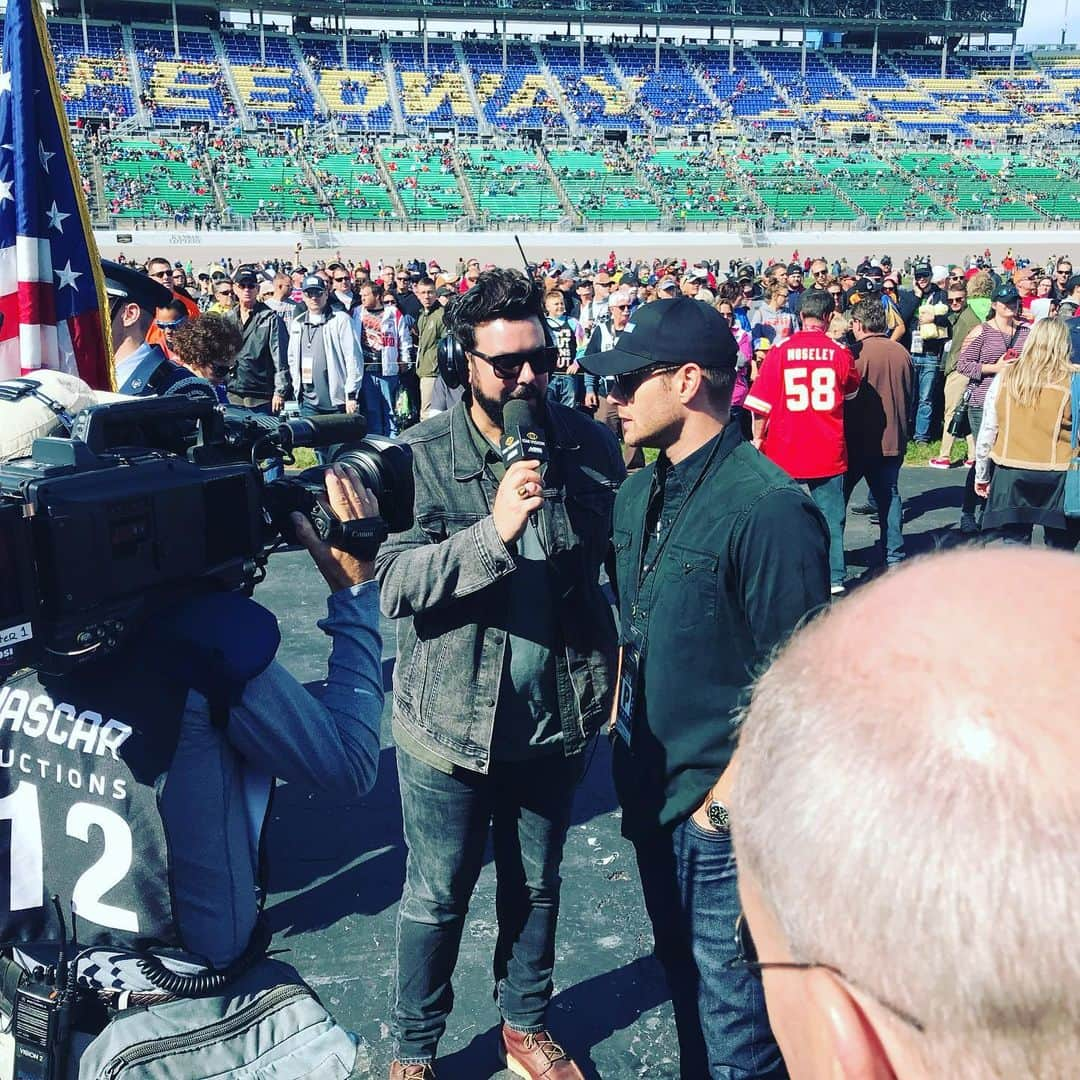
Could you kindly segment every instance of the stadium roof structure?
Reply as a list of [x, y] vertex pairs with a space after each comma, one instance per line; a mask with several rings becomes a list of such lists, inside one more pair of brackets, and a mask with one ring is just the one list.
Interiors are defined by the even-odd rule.
[[[482, 0], [263, 0], [243, 6], [263, 12], [305, 16], [386, 19], [392, 18], [466, 20], [474, 24], [480, 19], [546, 22], [660, 23], [674, 25], [828, 31], [872, 31], [928, 35], [1011, 34], [1023, 27], [1028, 0], [484, 0]], [[88, 14], [109, 18], [129, 18], [134, 5], [107, 0], [57, 0], [56, 9], [65, 14], [77, 14], [82, 6]], [[191, 22], [193, 12], [234, 10], [237, 5], [220, 1], [202, 4], [195, 0], [141, 0], [137, 7], [143, 14], [149, 5], [182, 10], [181, 21]]]

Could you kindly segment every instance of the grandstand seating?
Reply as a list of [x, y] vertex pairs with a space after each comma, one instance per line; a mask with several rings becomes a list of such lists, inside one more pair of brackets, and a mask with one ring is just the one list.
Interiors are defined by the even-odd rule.
[[507, 43], [507, 68], [503, 70], [501, 44], [470, 39], [461, 42], [464, 55], [472, 75], [479, 102], [488, 123], [498, 130], [507, 131], [525, 128], [540, 128], [555, 132], [566, 131], [566, 120], [531, 47], [521, 43]]
[[88, 48], [84, 48], [82, 26], [78, 23], [51, 19], [48, 24], [50, 41], [56, 63], [58, 80], [67, 115], [72, 122], [80, 118], [113, 116], [123, 119], [134, 114], [135, 104], [129, 68], [119, 27], [114, 24], [89, 23], [87, 28]]
[[726, 122], [726, 111], [715, 104], [684, 61], [681, 51], [667, 47], [661, 49], [659, 70], [656, 69], [656, 54], [653, 48], [630, 45], [611, 46], [610, 52], [620, 71], [632, 81], [640, 105], [658, 126], [703, 126]]
[[586, 220], [599, 222], [608, 221], [630, 222], [635, 221], [652, 221], [659, 218], [660, 212], [652, 196], [629, 168], [609, 168], [601, 154], [574, 151], [570, 152], [554, 152], [548, 155], [549, 162], [566, 191], [572, 205]]
[[290, 39], [278, 34], [265, 34], [265, 62], [263, 61], [259, 34], [251, 32], [222, 31], [221, 38], [243, 104], [249, 113], [261, 120], [283, 123], [295, 123], [315, 118], [315, 104], [313, 96], [297, 63]]
[[477, 118], [453, 45], [442, 41], [430, 41], [428, 47], [428, 62], [424, 63], [422, 42], [394, 40], [389, 44], [390, 56], [399, 78], [401, 101], [406, 123], [412, 127], [453, 126], [463, 132], [476, 132]]
[[852, 222], [857, 216], [856, 210], [805, 160], [795, 158], [787, 152], [774, 152], [736, 160], [735, 166], [757, 198], [781, 223], [808, 220]]
[[657, 151], [649, 157], [645, 170], [659, 196], [659, 201], [665, 215], [683, 221], [705, 221], [757, 214], [758, 210], [748, 193], [720, 167], [707, 151]]
[[884, 56], [880, 55], [876, 74], [872, 74], [873, 62], [871, 53], [847, 50], [834, 52], [830, 50], [822, 55], [832, 67], [851, 82], [856, 90], [871, 90], [904, 89], [906, 84], [901, 75], [890, 66]]
[[[226, 201], [241, 220], [282, 220], [330, 213], [351, 223], [395, 218], [440, 223], [477, 213], [482, 221], [559, 220], [571, 205], [589, 222], [705, 221], [770, 213], [779, 220], [981, 222], [1080, 221], [1080, 164], [1064, 157], [998, 152], [1006, 137], [1026, 139], [1058, 127], [1071, 137], [1080, 134], [1080, 54], [965, 50], [950, 54], [943, 74], [939, 51], [914, 49], [880, 52], [875, 74], [869, 50], [807, 50], [777, 45], [730, 50], [723, 44], [660, 48], [641, 41], [585, 45], [570, 41], [507, 42], [489, 38], [429, 39], [426, 59], [419, 37], [306, 33], [295, 39], [269, 30], [262, 40], [255, 30], [183, 28], [144, 24], [88, 23], [86, 47], [81, 23], [61, 18], [48, 22], [64, 101], [70, 120], [137, 118], [125, 131], [207, 122], [220, 127], [243, 117], [263, 127], [321, 120], [323, 103], [340, 128], [378, 134], [404, 129], [414, 138], [406, 147], [361, 148], [344, 143], [333, 153], [321, 137], [290, 156], [210, 152]], [[93, 158], [86, 143], [78, 148], [83, 171], [104, 181], [85, 184], [101, 215], [184, 220], [220, 209], [204, 162], [190, 162], [185, 141], [128, 137]], [[471, 145], [471, 136], [538, 128], [549, 138], [619, 129], [660, 134], [706, 126], [717, 141], [710, 147], [547, 151]], [[765, 135], [841, 136], [852, 129], [903, 141], [909, 149], [826, 151], [810, 140], [801, 151], [759, 146]], [[424, 141], [427, 130], [455, 128], [460, 139], [452, 148]], [[949, 139], [953, 148], [929, 146], [934, 137]]]
[[522, 221], [555, 221], [565, 216], [565, 211], [546, 171], [534, 153], [520, 150], [491, 150], [484, 148], [465, 149], [463, 170], [475, 203], [480, 213], [495, 221], [503, 222]]
[[318, 194], [296, 160], [278, 155], [260, 155], [253, 147], [243, 151], [243, 165], [226, 159], [212, 149], [208, 155], [217, 165], [218, 175], [227, 205], [235, 216], [244, 221], [288, 221], [296, 217], [310, 216], [321, 219], [326, 217], [326, 211], [320, 204]]
[[393, 147], [383, 149], [381, 156], [395, 183], [399, 197], [410, 220], [423, 222], [432, 221], [450, 221], [465, 215], [462, 195], [449, 153], [443, 154], [432, 148], [412, 149]]
[[173, 33], [169, 29], [134, 26], [132, 30], [136, 53], [152, 119], [157, 124], [167, 125], [190, 121], [226, 122], [235, 116], [236, 112], [209, 31], [185, 30], [179, 32], [179, 56], [176, 55]]
[[115, 140], [104, 154], [102, 164], [106, 207], [117, 217], [173, 220], [179, 223], [190, 221], [193, 214], [215, 208], [214, 197], [209, 180], [191, 160], [188, 148], [181, 140], [132, 139]]
[[733, 73], [729, 68], [729, 55], [726, 49], [695, 47], [684, 51], [687, 59], [698, 71], [719, 99], [730, 107], [733, 116], [757, 131], [793, 131], [801, 126], [801, 119], [766, 80], [762, 71], [746, 51], [736, 51]]
[[758, 63], [786, 92], [793, 103], [808, 106], [816, 105], [825, 100], [856, 100], [831, 67], [819, 56], [811, 52], [806, 54], [806, 75], [802, 75], [802, 62], [800, 52], [793, 49], [759, 50], [754, 51], [754, 56]]
[[331, 199], [337, 219], [349, 222], [384, 220], [396, 216], [393, 201], [378, 172], [378, 167], [372, 157], [357, 153], [316, 153], [311, 156], [312, 166], [327, 195]]
[[311, 36], [298, 39], [300, 49], [314, 73], [320, 92], [336, 120], [350, 130], [391, 131], [394, 118], [380, 44], [374, 39], [349, 37], [347, 45], [347, 64], [343, 66], [340, 39]]
[[908, 152], [899, 155], [895, 161], [901, 170], [920, 181], [927, 193], [952, 214], [960, 217], [987, 216], [999, 222], [1040, 220], [1041, 216], [1034, 207], [1016, 198], [1005, 185], [999, 185], [993, 178], [1000, 170], [1004, 160], [999, 156], [973, 155], [961, 157], [944, 152]]
[[939, 220], [950, 216], [935, 199], [925, 194], [913, 192], [910, 181], [906, 181], [885, 161], [875, 156], [850, 154], [843, 158], [815, 157], [812, 162], [815, 170], [830, 181], [858, 210], [876, 223], [890, 223], [908, 220]]
[[617, 128], [635, 132], [643, 131], [646, 123], [634, 103], [634, 96], [640, 84], [640, 76], [629, 77], [629, 87], [624, 88], [601, 48], [594, 44], [585, 45], [583, 68], [579, 47], [546, 43], [540, 47], [541, 55], [555, 79], [559, 82], [564, 95], [579, 124], [587, 128]]

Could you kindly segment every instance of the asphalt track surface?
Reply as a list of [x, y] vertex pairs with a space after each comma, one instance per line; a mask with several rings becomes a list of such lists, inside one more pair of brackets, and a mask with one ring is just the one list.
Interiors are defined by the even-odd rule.
[[[405, 859], [388, 690], [383, 719], [379, 776], [374, 790], [360, 802], [348, 803], [292, 785], [278, 785], [267, 843], [270, 875], [266, 909], [276, 948], [310, 981], [337, 1019], [359, 1035], [370, 1077], [386, 1077], [393, 1051], [389, 1028], [394, 982], [395, 920], [404, 877]], [[610, 779], [608, 746], [600, 739], [577, 797], [562, 868], [563, 886], [553, 1000], [547, 1017], [554, 1036], [570, 1050], [588, 1078], [677, 1080], [677, 1042], [664, 979], [651, 953], [651, 931], [643, 906], [632, 850], [619, 834], [620, 813]], [[454, 981], [456, 1001], [437, 1061], [440, 1080], [509, 1080], [497, 1057], [499, 1016], [493, 1001], [491, 967], [495, 938], [495, 878], [489, 851], [470, 909]], [[303, 551], [277, 555], [255, 597], [278, 614], [284, 639], [278, 659], [303, 682], [324, 678], [328, 641], [314, 624], [325, 614], [326, 586]], [[900, 474], [908, 552], [915, 555], [955, 543], [964, 468], [946, 472], [908, 467]], [[875, 559], [876, 530], [867, 517], [849, 514], [846, 537], [850, 580], [854, 582]], [[385, 682], [389, 688], [394, 649], [394, 624], [382, 619]], [[864, 502], [861, 485], [852, 503]]]

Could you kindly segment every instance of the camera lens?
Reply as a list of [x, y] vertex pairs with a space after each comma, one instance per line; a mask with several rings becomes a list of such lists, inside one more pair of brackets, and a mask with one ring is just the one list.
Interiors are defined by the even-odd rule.
[[391, 532], [402, 532], [412, 527], [413, 519], [414, 490], [411, 449], [407, 445], [379, 436], [370, 436], [360, 442], [341, 445], [332, 453], [331, 463], [350, 465], [356, 472], [361, 483], [375, 495], [379, 503], [380, 513]]

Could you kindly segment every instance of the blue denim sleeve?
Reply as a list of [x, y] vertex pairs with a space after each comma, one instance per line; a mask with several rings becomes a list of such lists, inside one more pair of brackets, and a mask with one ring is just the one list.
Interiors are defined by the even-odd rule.
[[379, 586], [372, 580], [328, 596], [328, 616], [317, 624], [332, 639], [327, 678], [317, 698], [275, 662], [247, 685], [240, 703], [231, 710], [227, 737], [240, 754], [253, 765], [278, 778], [354, 799], [366, 794], [374, 784], [378, 766], [380, 725], [384, 699], [381, 674], [381, 636], [379, 630]]

